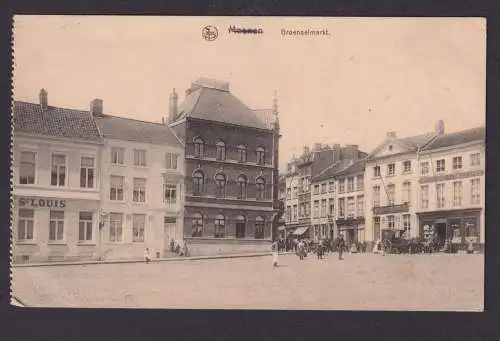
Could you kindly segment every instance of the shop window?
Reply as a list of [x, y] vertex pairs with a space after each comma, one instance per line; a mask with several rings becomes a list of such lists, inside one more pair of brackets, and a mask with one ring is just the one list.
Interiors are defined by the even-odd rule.
[[133, 202], [140, 203], [145, 203], [146, 201], [146, 179], [142, 178], [134, 178], [133, 181]]
[[235, 237], [238, 238], [245, 238], [246, 228], [246, 219], [244, 216], [240, 215], [236, 218], [236, 230]]
[[111, 163], [114, 164], [119, 165], [123, 165], [124, 163], [124, 148], [120, 147], [111, 147]]
[[61, 187], [66, 186], [66, 156], [64, 155], [58, 155], [54, 154], [53, 156], [52, 154], [51, 176], [51, 185], [54, 186], [59, 186]]
[[214, 237], [217, 238], [224, 238], [226, 233], [225, 232], [225, 217], [222, 215], [217, 215], [214, 222]]
[[36, 155], [34, 152], [22, 151], [20, 154], [19, 177], [19, 184], [35, 184], [36, 160]]
[[144, 242], [145, 238], [145, 227], [146, 215], [142, 214], [133, 214], [132, 221], [133, 242]]
[[79, 231], [78, 238], [79, 242], [87, 242], [92, 241], [93, 223], [93, 213], [91, 212], [79, 212]]
[[192, 237], [201, 237], [203, 233], [203, 217], [200, 213], [196, 213], [193, 215], [192, 222]]
[[468, 238], [474, 238], [478, 243], [479, 239], [478, 241], [480, 234], [479, 227], [477, 223], [477, 218], [466, 218], [464, 224], [465, 222], [465, 236]]
[[109, 218], [109, 238], [110, 242], [122, 242], [123, 240], [123, 214], [121, 213], [110, 213]]
[[64, 211], [55, 211], [51, 210], [50, 213], [49, 236], [49, 241], [62, 241], [64, 238]]
[[265, 222], [264, 218], [263, 218], [259, 216], [256, 218], [255, 227], [255, 239], [262, 239], [264, 238]]
[[34, 240], [34, 210], [30, 209], [19, 209], [18, 214], [18, 241], [23, 242], [28, 242]]
[[81, 157], [80, 176], [80, 187], [83, 188], [94, 188], [95, 163], [95, 161], [94, 157]]
[[147, 163], [146, 162], [146, 154], [147, 156], [146, 150], [140, 149], [134, 149], [133, 154], [134, 152], [133, 157], [134, 157], [133, 162], [134, 166], [141, 167], [146, 167]]

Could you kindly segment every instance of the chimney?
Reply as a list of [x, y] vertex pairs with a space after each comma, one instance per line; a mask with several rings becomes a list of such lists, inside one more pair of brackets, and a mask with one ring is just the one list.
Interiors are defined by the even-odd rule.
[[173, 122], [177, 115], [178, 105], [178, 96], [176, 92], [175, 91], [175, 87], [170, 95], [169, 104], [169, 110], [168, 123]]
[[42, 88], [39, 93], [39, 99], [40, 105], [43, 110], [47, 109], [48, 105], [48, 94], [46, 90]]
[[340, 144], [333, 144], [333, 161], [335, 162], [340, 161], [341, 157], [341, 148]]
[[388, 131], [390, 132], [387, 132], [387, 137], [390, 138], [396, 138], [396, 132], [392, 131]]
[[435, 132], [440, 135], [443, 135], [444, 133], [444, 129], [445, 129], [444, 125], [444, 121], [442, 120], [438, 120], [436, 124]]
[[358, 160], [359, 148], [359, 146], [357, 145], [350, 144], [348, 145], [347, 145], [343, 148], [346, 150], [347, 158], [349, 158], [353, 162]]
[[314, 148], [315, 151], [320, 151], [322, 147], [322, 144], [320, 143], [315, 143]]
[[309, 148], [307, 145], [303, 147], [303, 154], [305, 155], [309, 154]]
[[94, 116], [103, 116], [103, 100], [101, 99], [95, 99], [91, 101], [90, 106], [90, 111], [93, 117]]

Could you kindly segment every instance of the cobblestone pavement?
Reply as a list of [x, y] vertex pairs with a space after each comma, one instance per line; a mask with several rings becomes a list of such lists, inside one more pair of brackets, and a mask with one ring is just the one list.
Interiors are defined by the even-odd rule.
[[13, 268], [13, 293], [26, 304], [34, 306], [73, 307], [174, 308], [231, 309], [292, 309], [375, 310], [436, 310], [481, 311], [483, 307], [484, 255], [400, 255], [346, 254], [344, 261], [339, 261], [335, 253], [320, 261], [310, 256], [301, 262], [295, 255], [280, 255], [280, 267], [272, 268], [272, 256], [245, 258], [184, 261], [179, 262], [114, 264]]

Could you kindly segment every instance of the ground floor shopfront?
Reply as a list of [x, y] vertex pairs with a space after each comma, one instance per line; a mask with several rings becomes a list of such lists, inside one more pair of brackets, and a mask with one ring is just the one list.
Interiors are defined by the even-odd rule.
[[346, 245], [348, 245], [365, 242], [366, 238], [365, 237], [365, 222], [364, 218], [355, 218], [351, 219], [337, 219], [336, 223], [338, 234], [343, 234]]

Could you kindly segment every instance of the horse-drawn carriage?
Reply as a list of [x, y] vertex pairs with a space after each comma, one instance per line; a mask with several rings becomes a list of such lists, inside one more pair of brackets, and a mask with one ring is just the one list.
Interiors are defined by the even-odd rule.
[[385, 253], [396, 253], [409, 254], [420, 253], [425, 251], [424, 244], [417, 239], [413, 238], [408, 239], [401, 236], [401, 231], [397, 230], [383, 230], [383, 236], [381, 246]]

